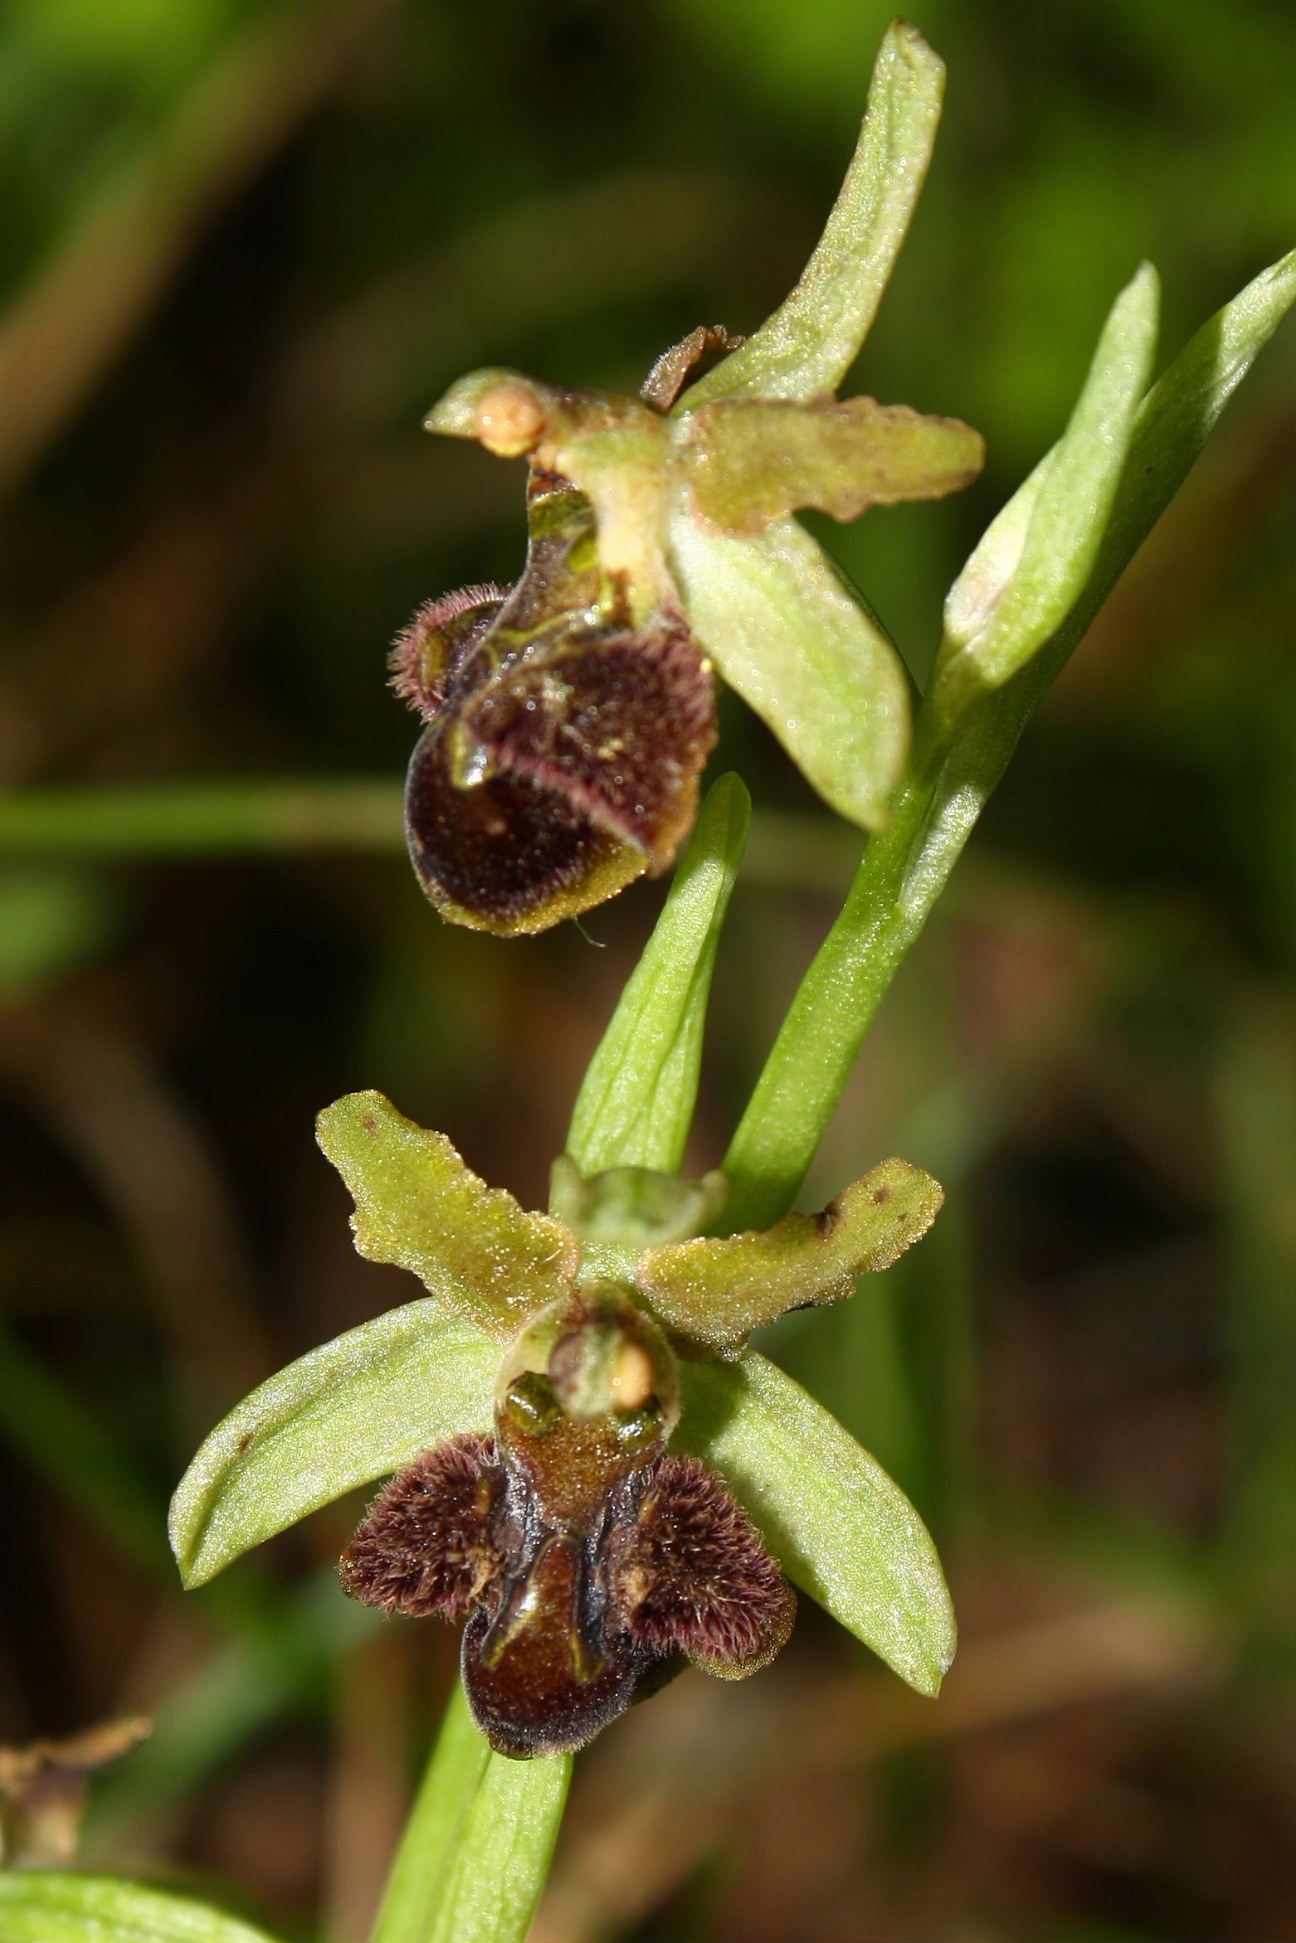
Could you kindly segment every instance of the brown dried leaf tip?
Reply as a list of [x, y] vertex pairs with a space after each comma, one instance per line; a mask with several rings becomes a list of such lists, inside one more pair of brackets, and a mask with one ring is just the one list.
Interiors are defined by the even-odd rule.
[[141, 1716], [109, 1721], [61, 1740], [38, 1740], [24, 1747], [0, 1747], [0, 1862], [6, 1868], [65, 1868], [75, 1859], [90, 1780], [96, 1771], [125, 1755], [152, 1730], [150, 1721]]
[[664, 1447], [679, 1414], [674, 1360], [659, 1330], [628, 1298], [606, 1285], [551, 1305], [523, 1334], [504, 1364], [497, 1390], [494, 1437], [463, 1436], [437, 1446], [395, 1476], [372, 1506], [341, 1562], [345, 1591], [390, 1612], [468, 1619], [462, 1643], [462, 1675], [474, 1717], [496, 1751], [521, 1759], [580, 1747], [687, 1658], [724, 1678], [740, 1678], [769, 1662], [791, 1632], [796, 1599], [751, 1523], [720, 1481], [695, 1458], [670, 1455]]
[[699, 775], [715, 739], [712, 675], [679, 611], [662, 604], [634, 623], [601, 579], [590, 503], [565, 479], [533, 467], [528, 496], [529, 548], [524, 574], [514, 589], [476, 585], [424, 606], [398, 639], [392, 656], [393, 685], [428, 723], [412, 755], [406, 787], [406, 827], [411, 859], [428, 898], [451, 921], [502, 935], [536, 932], [608, 898], [642, 872], [668, 867], [696, 814]]

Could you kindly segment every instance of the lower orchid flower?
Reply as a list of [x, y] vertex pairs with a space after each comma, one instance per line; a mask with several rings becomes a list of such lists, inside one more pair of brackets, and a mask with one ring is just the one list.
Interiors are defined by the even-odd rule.
[[188, 1583], [201, 1583], [245, 1548], [364, 1479], [393, 1471], [341, 1561], [344, 1590], [388, 1612], [466, 1620], [461, 1665], [472, 1714], [496, 1751], [520, 1757], [574, 1749], [688, 1661], [729, 1679], [763, 1667], [787, 1639], [794, 1615], [790, 1577], [837, 1612], [917, 1686], [933, 1692], [953, 1650], [952, 1616], [931, 1541], [900, 1491], [832, 1418], [746, 1344], [750, 1331], [790, 1309], [848, 1296], [861, 1273], [885, 1267], [928, 1229], [943, 1196], [927, 1173], [900, 1160], [884, 1161], [816, 1216], [790, 1214], [767, 1231], [710, 1237], [726, 1188], [718, 1174], [691, 1183], [648, 1167], [617, 1167], [586, 1178], [567, 1156], [555, 1164], [552, 1213], [532, 1213], [470, 1172], [445, 1137], [414, 1126], [376, 1092], [345, 1097], [319, 1117], [319, 1141], [355, 1196], [354, 1237], [361, 1254], [413, 1270], [431, 1294], [321, 1347], [253, 1393], [208, 1439], [175, 1496], [171, 1535]]

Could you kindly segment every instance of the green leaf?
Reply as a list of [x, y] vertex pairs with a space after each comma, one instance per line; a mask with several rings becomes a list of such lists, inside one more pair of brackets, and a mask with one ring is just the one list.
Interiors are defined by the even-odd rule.
[[860, 138], [840, 195], [800, 281], [781, 306], [748, 341], [686, 391], [673, 409], [678, 417], [715, 398], [759, 395], [805, 400], [837, 389], [866, 337], [905, 235], [927, 171], [939, 121], [944, 87], [944, 65], [912, 27], [898, 19], [889, 25], [876, 62]]
[[543, 1887], [561, 1819], [571, 1772], [570, 1755], [518, 1762], [494, 1753], [471, 1720], [461, 1686], [455, 1686], [420, 1793], [405, 1831], [371, 1943], [522, 1943]]
[[899, 1488], [833, 1417], [776, 1366], [752, 1351], [735, 1364], [686, 1363], [681, 1366], [684, 1412], [676, 1442], [719, 1470], [756, 1523], [790, 1579], [885, 1660], [909, 1685], [934, 1696], [955, 1654], [956, 1634], [953, 1610], [935, 1547], [919, 1516]]
[[395, 1470], [446, 1437], [489, 1428], [499, 1349], [475, 1328], [440, 1313], [436, 1302], [425, 1299], [385, 1313], [312, 1351], [276, 1374], [244, 1400], [206, 1439], [174, 1494], [169, 1524], [172, 1547], [187, 1586], [203, 1584], [240, 1554], [352, 1488]]
[[657, 924], [586, 1071], [574, 1109], [567, 1150], [586, 1178], [627, 1165], [675, 1173], [682, 1163], [697, 1092], [706, 1009], [720, 930], [744, 851], [750, 819], [750, 799], [739, 777], [723, 776], [709, 790]]
[[1258, 275], [1199, 330], [1151, 390], [1141, 408], [1130, 452], [1094, 575], [1082, 604], [1078, 629], [1067, 628], [1068, 646], [1072, 645], [1182, 483], [1229, 398], [1296, 299], [1296, 249]]
[[468, 1169], [447, 1138], [408, 1121], [379, 1092], [367, 1091], [345, 1096], [317, 1116], [317, 1135], [321, 1148], [343, 1176], [357, 1204], [352, 1226], [356, 1249], [370, 1260], [397, 1265], [416, 1274], [441, 1306], [501, 1341], [510, 1341], [540, 1308], [571, 1292], [579, 1253], [572, 1235], [546, 1215], [525, 1212], [506, 1191], [491, 1188]]
[[0, 1936], [4, 1943], [271, 1943], [267, 1933], [194, 1901], [112, 1878], [36, 1871], [0, 1874]]
[[802, 404], [776, 399], [724, 399], [702, 407], [688, 419], [681, 443], [696, 512], [732, 534], [761, 532], [774, 519], [800, 508], [816, 508], [841, 521], [853, 520], [873, 505], [940, 497], [969, 483], [984, 463], [984, 444], [979, 434], [957, 419], [926, 416], [904, 405], [884, 406], [863, 395], [841, 402], [826, 397]]
[[792, 519], [777, 520], [760, 537], [740, 539], [706, 527], [686, 508], [674, 514], [669, 528], [670, 563], [698, 638], [724, 678], [768, 725], [820, 795], [844, 817], [871, 830], [885, 824], [889, 794], [905, 768], [909, 745], [908, 676], [891, 642], [845, 587], [817, 542]]
[[1116, 300], [1103, 331], [1085, 383], [1063, 437], [991, 525], [951, 591], [946, 606], [946, 636], [934, 671], [929, 706], [939, 728], [947, 733], [961, 712], [980, 695], [1003, 684], [1050, 638], [1080, 596], [1097, 559], [1135, 429], [1140, 404], [1150, 377], [1156, 342], [1158, 294], [1155, 272], [1146, 264]]
[[890, 1159], [845, 1190], [818, 1215], [790, 1214], [765, 1231], [686, 1241], [646, 1251], [636, 1267], [636, 1286], [661, 1321], [674, 1331], [723, 1352], [737, 1349], [751, 1332], [793, 1308], [836, 1302], [851, 1296], [862, 1273], [885, 1269], [929, 1229], [943, 1201], [942, 1189], [928, 1174], [900, 1159]]
[[840, 1097], [868, 1025], [897, 968], [926, 921], [1035, 707], [1076, 646], [1110, 590], [1182, 482], [1234, 389], [1296, 299], [1295, 251], [1259, 276], [1202, 328], [1149, 393], [1142, 406], [1097, 560], [1079, 598], [1050, 641], [1003, 687], [986, 696], [955, 739], [937, 775], [907, 781], [897, 796], [892, 826], [868, 844], [847, 903], [798, 990], [722, 1166], [731, 1184], [728, 1218], [744, 1226], [765, 1226], [790, 1206]]

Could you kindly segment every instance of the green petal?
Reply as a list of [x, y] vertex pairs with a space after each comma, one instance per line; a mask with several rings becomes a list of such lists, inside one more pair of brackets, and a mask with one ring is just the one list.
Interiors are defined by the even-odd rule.
[[938, 728], [947, 731], [970, 701], [1007, 681], [1054, 633], [1081, 594], [1094, 567], [1134, 433], [1139, 407], [1150, 378], [1157, 333], [1158, 290], [1155, 272], [1145, 264], [1114, 303], [1065, 434], [988, 529], [953, 588], [946, 604], [946, 635], [931, 684], [929, 705]]
[[267, 1933], [197, 1902], [115, 1879], [60, 1872], [0, 1873], [0, 1936], [4, 1943], [150, 1943], [271, 1943]]
[[681, 1365], [684, 1414], [675, 1442], [719, 1470], [756, 1523], [789, 1578], [871, 1648], [914, 1688], [934, 1696], [955, 1654], [957, 1627], [936, 1549], [919, 1516], [899, 1488], [829, 1413], [772, 1363], [751, 1351], [735, 1364], [698, 1363]]
[[641, 1257], [636, 1272], [636, 1287], [663, 1323], [681, 1335], [724, 1352], [738, 1348], [752, 1331], [794, 1308], [830, 1303], [850, 1297], [861, 1274], [886, 1268], [930, 1227], [943, 1201], [942, 1189], [928, 1174], [901, 1159], [890, 1159], [845, 1190], [818, 1215], [790, 1214], [765, 1231], [691, 1240], [650, 1250]]
[[625, 988], [582, 1082], [568, 1136], [568, 1152], [586, 1178], [627, 1165], [676, 1173], [682, 1163], [697, 1092], [706, 1011], [719, 934], [747, 840], [751, 800], [739, 777], [723, 776], [709, 790], [654, 932]]
[[838, 389], [870, 327], [908, 227], [929, 163], [940, 116], [945, 67], [916, 31], [903, 21], [893, 21], [884, 37], [874, 71], [859, 141], [842, 189], [819, 242], [795, 289], [761, 329], [684, 393], [673, 410], [678, 417], [715, 398], [755, 395], [807, 399]]
[[782, 400], [722, 400], [703, 407], [688, 420], [681, 453], [689, 467], [695, 509], [730, 533], [755, 533], [796, 508], [816, 508], [841, 521], [855, 519], [872, 505], [938, 497], [965, 486], [982, 468], [985, 446], [978, 432], [958, 420], [923, 415], [904, 405], [884, 406], [865, 396], [842, 402], [823, 398], [804, 405]]
[[318, 1115], [317, 1134], [321, 1148], [342, 1175], [357, 1204], [352, 1226], [357, 1251], [371, 1260], [396, 1265], [415, 1273], [442, 1307], [502, 1341], [511, 1341], [534, 1313], [571, 1290], [577, 1264], [577, 1243], [564, 1227], [543, 1214], [525, 1212], [506, 1191], [490, 1188], [468, 1169], [449, 1140], [406, 1119], [377, 1091], [365, 1091], [344, 1097]]
[[438, 1442], [460, 1433], [489, 1429], [499, 1349], [476, 1329], [439, 1313], [438, 1304], [425, 1299], [384, 1314], [312, 1351], [276, 1374], [244, 1400], [206, 1439], [174, 1494], [169, 1521], [170, 1540], [183, 1578], [190, 1587], [204, 1583], [240, 1554], [352, 1488], [395, 1470]]
[[739, 539], [707, 527], [686, 508], [670, 521], [670, 560], [692, 627], [722, 676], [764, 720], [821, 796], [844, 817], [871, 830], [886, 823], [888, 798], [905, 767], [909, 745], [908, 680], [900, 658], [881, 629], [848, 592], [817, 542], [792, 519], [778, 520], [757, 538]]

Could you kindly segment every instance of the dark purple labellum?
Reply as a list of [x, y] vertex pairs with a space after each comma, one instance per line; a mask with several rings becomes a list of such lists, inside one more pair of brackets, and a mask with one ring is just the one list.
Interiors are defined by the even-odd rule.
[[[371, 1507], [340, 1564], [344, 1590], [389, 1612], [468, 1619], [462, 1643], [462, 1675], [473, 1715], [497, 1752], [522, 1758], [580, 1747], [687, 1658], [724, 1677], [739, 1678], [765, 1664], [785, 1642], [794, 1617], [795, 1599], [754, 1527], [720, 1480], [696, 1459], [663, 1452], [674, 1407], [664, 1391], [674, 1380], [651, 1328], [625, 1301], [578, 1299], [572, 1312], [541, 1337], [541, 1353], [506, 1366], [496, 1410], [497, 1437], [462, 1436], [434, 1448], [395, 1476]], [[589, 1402], [598, 1387], [624, 1401], [578, 1416], [563, 1398]]]
[[475, 587], [424, 608], [398, 641], [393, 658], [394, 684], [428, 722], [411, 760], [406, 788], [406, 827], [411, 857], [424, 890], [443, 916], [503, 936], [539, 930], [608, 898], [643, 871], [667, 868], [695, 816], [699, 775], [715, 739], [712, 676], [680, 614], [659, 608], [639, 627], [604, 611], [589, 502], [563, 479], [536, 472], [529, 493], [530, 542], [525, 573], [511, 593]]
[[497, 1752], [522, 1758], [580, 1747], [613, 1720], [681, 1654], [724, 1677], [743, 1677], [771, 1659], [787, 1638], [794, 1611], [793, 1595], [751, 1524], [719, 1480], [694, 1458], [664, 1455], [616, 1480], [590, 1518], [573, 1527], [547, 1519], [534, 1490], [487, 1438], [463, 1437], [439, 1446], [397, 1475], [374, 1503], [342, 1559], [341, 1578], [347, 1593], [391, 1612], [469, 1619], [462, 1642], [462, 1673], [473, 1715]]

